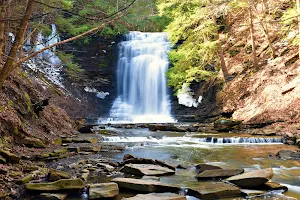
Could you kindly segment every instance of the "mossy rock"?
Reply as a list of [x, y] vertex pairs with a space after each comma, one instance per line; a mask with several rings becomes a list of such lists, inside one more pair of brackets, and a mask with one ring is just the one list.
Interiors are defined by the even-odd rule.
[[0, 155], [7, 160], [5, 161], [8, 162], [12, 164], [19, 164], [20, 162], [20, 157], [8, 151], [1, 149], [0, 150]]
[[52, 144], [57, 145], [62, 145], [62, 143], [63, 143], [61, 138], [59, 138], [54, 140], [53, 139]]
[[24, 177], [16, 181], [16, 183], [22, 185], [20, 184], [24, 184], [28, 183], [33, 179], [34, 175], [33, 174], [29, 174]]
[[71, 174], [70, 173], [57, 170], [53, 169], [51, 169], [49, 170], [48, 179], [50, 181], [56, 181], [62, 179], [69, 179], [71, 178]]
[[1, 156], [0, 157], [0, 164], [6, 164], [6, 159]]
[[62, 179], [54, 182], [42, 183], [28, 183], [25, 185], [27, 190], [32, 191], [52, 191], [71, 190], [78, 190], [83, 189], [85, 188], [85, 184], [82, 180], [77, 178], [78, 179]]
[[43, 148], [47, 147], [45, 145], [40, 139], [36, 138], [25, 137], [22, 141], [25, 146], [32, 148]]

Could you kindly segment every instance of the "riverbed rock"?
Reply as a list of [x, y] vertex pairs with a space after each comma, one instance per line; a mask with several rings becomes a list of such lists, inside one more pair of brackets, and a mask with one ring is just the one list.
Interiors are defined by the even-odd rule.
[[39, 139], [37, 138], [26, 137], [22, 139], [22, 143], [26, 146], [30, 148], [44, 148], [46, 147], [44, 143]]
[[199, 164], [195, 166], [197, 172], [200, 173], [206, 170], [221, 169], [223, 168], [216, 166], [203, 163], [201, 164]]
[[185, 196], [181, 196], [173, 193], [151, 193], [149, 194], [139, 194], [133, 197], [127, 198], [123, 198], [123, 200], [186, 200], [186, 198]]
[[82, 152], [99, 152], [101, 150], [101, 146], [81, 146], [80, 148], [79, 146], [79, 151]]
[[245, 173], [235, 176], [229, 178], [226, 180], [240, 187], [245, 188], [252, 188], [257, 187], [262, 185], [268, 181], [272, 178], [274, 173], [273, 172], [272, 168], [266, 168], [268, 169], [264, 169], [250, 172]]
[[65, 200], [67, 198], [67, 194], [59, 193], [41, 193], [40, 195], [40, 199], [43, 200]]
[[176, 126], [171, 124], [149, 124], [148, 126], [149, 130], [154, 131], [165, 131], [180, 132], [185, 132], [187, 131], [187, 127]]
[[250, 197], [260, 195], [262, 195], [266, 193], [266, 191], [260, 190], [243, 189], [241, 189], [241, 191], [242, 195]]
[[20, 157], [6, 150], [0, 148], [0, 155], [7, 160], [5, 161], [8, 162], [12, 164], [19, 164], [20, 162]]
[[117, 183], [119, 187], [119, 188], [123, 188], [146, 193], [157, 192], [161, 193], [162, 192], [178, 192], [180, 189], [178, 187], [166, 184], [160, 183], [162, 182], [147, 180], [138, 179], [128, 178], [116, 178], [111, 180], [111, 181]]
[[267, 182], [264, 184], [258, 187], [261, 189], [266, 190], [282, 190], [287, 191], [288, 189], [289, 188], [285, 186], [280, 184], [281, 183], [273, 182], [267, 181], [269, 182]]
[[268, 129], [257, 129], [253, 130], [250, 134], [253, 135], [268, 136], [275, 136], [276, 134], [276, 130]]
[[93, 133], [92, 128], [93, 130], [94, 125], [95, 126], [97, 125], [87, 124], [85, 125], [84, 125], [80, 128], [77, 130], [81, 133]]
[[196, 177], [199, 180], [208, 179], [223, 178], [227, 178], [233, 176], [238, 175], [244, 172], [244, 169], [215, 169], [211, 170], [206, 170], [198, 174]]
[[53, 169], [50, 169], [48, 175], [48, 181], [56, 181], [62, 179], [69, 179], [71, 178], [71, 174], [67, 172], [65, 172]]
[[276, 155], [278, 158], [286, 160], [291, 159], [300, 159], [300, 151], [290, 150], [280, 150]]
[[239, 124], [240, 126], [241, 122], [236, 120], [224, 118], [223, 118], [216, 120], [214, 123], [214, 129], [217, 131], [222, 132], [226, 132], [231, 131], [235, 129], [239, 129]]
[[25, 185], [27, 190], [34, 191], [51, 191], [70, 190], [77, 190], [85, 188], [85, 186], [84, 182], [80, 179], [76, 178], [78, 179], [62, 179], [54, 182], [42, 183], [28, 183]]
[[97, 184], [91, 184], [89, 187], [89, 199], [110, 198], [113, 197], [119, 194], [119, 191], [118, 184], [114, 183], [99, 183]]
[[236, 197], [240, 196], [241, 193], [239, 188], [235, 186], [221, 182], [200, 182], [199, 185], [191, 187], [188, 190], [188, 195], [196, 197], [202, 199], [216, 199], [228, 197]]
[[155, 160], [143, 158], [139, 158], [133, 157], [135, 158], [128, 159], [124, 161], [120, 164], [121, 167], [126, 165], [127, 164], [147, 164], [160, 165], [160, 166], [168, 168], [172, 170], [175, 170], [175, 167], [165, 162], [159, 160]]
[[130, 154], [125, 154], [123, 157], [123, 161], [130, 159], [134, 159], [135, 157]]
[[120, 171], [127, 174], [131, 174], [139, 176], [145, 176], [143, 175], [150, 176], [158, 176], [171, 175], [175, 174], [175, 171], [165, 167], [159, 166], [161, 165], [145, 164], [128, 164], [124, 166]]

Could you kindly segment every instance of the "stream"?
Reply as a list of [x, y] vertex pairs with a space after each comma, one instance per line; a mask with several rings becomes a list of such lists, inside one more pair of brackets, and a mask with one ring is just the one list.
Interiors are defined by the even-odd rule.
[[[245, 172], [266, 168], [273, 168], [274, 174], [272, 181], [277, 182], [288, 187], [288, 191], [283, 194], [289, 196], [300, 199], [300, 162], [293, 160], [280, 160], [275, 157], [276, 153], [287, 146], [282, 143], [281, 138], [277, 137], [256, 137], [246, 134], [220, 133], [216, 134], [200, 133], [157, 132], [153, 132], [146, 129], [137, 129], [107, 128], [118, 133], [120, 136], [101, 136], [104, 143], [122, 145], [126, 147], [124, 152], [120, 153], [116, 153], [112, 155], [117, 161], [121, 162], [124, 154], [130, 154], [136, 157], [147, 158], [162, 160], [175, 166], [180, 165], [188, 169], [177, 169], [175, 175], [171, 176], [164, 176], [159, 180], [164, 183], [179, 185], [183, 188], [196, 185], [199, 183], [195, 177], [196, 174], [194, 166], [200, 163], [206, 163], [226, 168], [244, 168]], [[272, 199], [283, 198], [280, 192], [278, 193], [269, 193], [261, 197], [263, 199]], [[189, 197], [190, 200], [197, 198]], [[258, 196], [252, 199], [259, 199]]]

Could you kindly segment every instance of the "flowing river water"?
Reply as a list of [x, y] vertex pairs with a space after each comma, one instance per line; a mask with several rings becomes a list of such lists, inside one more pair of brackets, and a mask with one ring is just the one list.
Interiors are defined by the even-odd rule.
[[[200, 184], [195, 177], [196, 174], [194, 166], [200, 163], [206, 163], [226, 168], [243, 168], [246, 172], [266, 168], [273, 168], [274, 173], [273, 182], [278, 182], [288, 187], [289, 190], [282, 196], [280, 192], [274, 194], [269, 193], [260, 197], [255, 197], [251, 199], [284, 199], [286, 195], [300, 199], [300, 165], [299, 161], [293, 160], [280, 160], [275, 156], [278, 151], [282, 149], [297, 149], [293, 147], [282, 143], [282, 139], [278, 137], [254, 137], [248, 134], [218, 133], [189, 133], [167, 132], [153, 132], [146, 129], [118, 129], [112, 128], [112, 130], [117, 132], [119, 136], [101, 136], [104, 143], [122, 145], [126, 147], [124, 152], [113, 154], [113, 157], [120, 162], [125, 154], [130, 154], [137, 157], [156, 159], [165, 161], [176, 166], [180, 164], [188, 169], [177, 169], [175, 176], [165, 176], [160, 178], [160, 181], [165, 183], [179, 185], [183, 188]], [[189, 197], [190, 200], [197, 198]], [[244, 199], [242, 198], [231, 198], [234, 199]]]

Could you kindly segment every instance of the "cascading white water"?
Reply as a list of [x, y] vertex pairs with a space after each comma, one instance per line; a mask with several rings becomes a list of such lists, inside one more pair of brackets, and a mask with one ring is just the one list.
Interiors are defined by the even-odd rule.
[[119, 55], [117, 76], [118, 86], [118, 97], [114, 102], [110, 112], [110, 121], [120, 123], [125, 122], [142, 123], [149, 122], [153, 123], [174, 122], [174, 120], [171, 116], [171, 110], [169, 100], [165, 74], [168, 68], [168, 64], [167, 53], [170, 48], [166, 33], [153, 33], [131, 32], [125, 36], [125, 40], [119, 44]]

